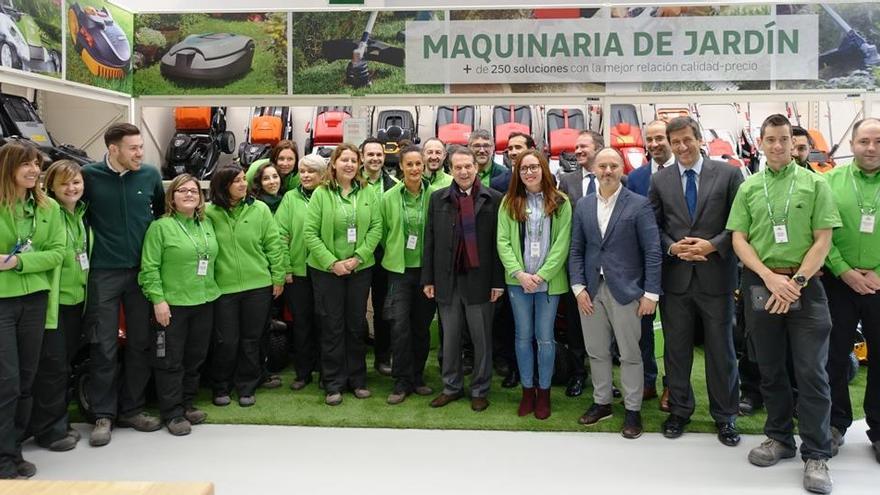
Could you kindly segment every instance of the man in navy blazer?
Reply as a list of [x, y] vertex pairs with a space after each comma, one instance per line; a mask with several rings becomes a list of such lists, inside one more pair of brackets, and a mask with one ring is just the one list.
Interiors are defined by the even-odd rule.
[[[675, 159], [666, 136], [666, 123], [662, 120], [654, 120], [645, 127], [645, 146], [651, 157], [651, 161], [634, 170], [627, 176], [626, 187], [639, 195], [647, 197], [650, 188], [652, 175], [665, 168], [675, 164]], [[644, 386], [643, 399], [647, 400], [657, 397], [656, 384], [658, 369], [655, 355], [654, 322], [654, 314], [643, 317], [641, 324], [641, 337], [640, 344], [644, 367]], [[664, 385], [664, 393], [660, 403], [660, 409], [668, 412], [668, 392]]]
[[620, 353], [621, 378], [626, 412], [622, 434], [626, 438], [636, 438], [642, 434], [640, 411], [643, 398], [643, 365], [639, 346], [641, 317], [653, 313], [661, 291], [661, 252], [659, 235], [653, 211], [647, 199], [628, 190], [620, 184], [624, 165], [622, 156], [615, 149], [604, 149], [596, 155], [594, 169], [599, 181], [598, 192], [586, 196], [577, 204], [573, 220], [569, 270], [572, 289], [576, 297], [586, 346], [590, 361], [595, 402], [580, 419], [581, 424], [590, 425], [611, 417], [612, 387], [612, 357], [610, 348], [612, 337], [616, 339]]

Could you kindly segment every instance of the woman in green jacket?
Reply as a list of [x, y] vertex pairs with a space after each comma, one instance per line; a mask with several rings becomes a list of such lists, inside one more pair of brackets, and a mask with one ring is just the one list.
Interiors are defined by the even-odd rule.
[[433, 190], [423, 175], [424, 165], [421, 148], [411, 145], [400, 151], [400, 165], [404, 179], [384, 194], [382, 204], [384, 240], [384, 256], [381, 264], [389, 272], [389, 287], [385, 302], [385, 315], [391, 323], [393, 389], [386, 402], [392, 405], [402, 403], [408, 394], [429, 395], [434, 392], [424, 381], [423, 373], [430, 347], [430, 325], [436, 310], [435, 301], [425, 296], [421, 282], [421, 270], [424, 229], [430, 195]]
[[30, 420], [33, 400], [32, 387], [37, 369], [44, 332], [57, 326], [57, 301], [50, 303], [50, 291], [57, 290], [61, 264], [65, 253], [64, 224], [58, 204], [44, 193], [38, 185], [41, 167], [40, 153], [36, 147], [13, 142], [0, 147], [0, 379], [3, 384], [0, 388], [0, 479], [30, 478], [36, 473], [36, 467], [22, 458], [21, 443]]
[[272, 299], [281, 295], [285, 277], [284, 249], [272, 214], [268, 207], [247, 194], [248, 188], [244, 173], [239, 166], [228, 166], [217, 171], [211, 181], [212, 203], [206, 207], [206, 216], [212, 221], [219, 246], [215, 267], [215, 278], [221, 294], [214, 306], [214, 326], [212, 358], [209, 366], [213, 390], [213, 403], [218, 406], [230, 405], [230, 393], [233, 386], [237, 392], [239, 405], [245, 407], [255, 404], [255, 391], [262, 378], [262, 366], [260, 362], [260, 340], [267, 323]]
[[80, 165], [70, 160], [58, 160], [47, 169], [44, 186], [48, 196], [60, 204], [63, 221], [65, 245], [60, 274], [58, 318], [57, 330], [47, 329], [43, 336], [40, 361], [33, 387], [34, 402], [29, 429], [38, 445], [53, 451], [66, 451], [75, 448], [79, 439], [79, 434], [69, 426], [68, 409], [70, 398], [68, 392], [71, 362], [84, 344], [82, 322], [87, 279], [89, 267], [88, 246], [88, 231], [84, 221], [85, 205], [81, 200], [84, 192], [84, 184]]
[[299, 184], [300, 179], [297, 168], [297, 164], [299, 160], [299, 154], [297, 145], [294, 141], [288, 140], [281, 140], [271, 150], [268, 158], [266, 158], [254, 161], [248, 168], [246, 172], [246, 178], [249, 185], [254, 185], [254, 178], [258, 169], [265, 164], [270, 164], [275, 167], [281, 180], [280, 195], [296, 188]]
[[316, 310], [321, 319], [321, 352], [322, 374], [326, 392], [325, 403], [329, 405], [341, 404], [343, 390], [351, 389], [357, 398], [363, 399], [372, 395], [366, 386], [365, 316], [375, 250], [382, 237], [381, 200], [374, 188], [367, 188], [362, 178], [362, 160], [358, 148], [348, 143], [343, 143], [335, 148], [330, 158], [330, 178], [312, 194], [304, 227], [304, 239], [308, 252], [307, 262], [309, 273], [312, 278]]
[[176, 436], [189, 435], [192, 425], [204, 422], [208, 415], [192, 405], [198, 391], [201, 364], [205, 361], [211, 337], [214, 310], [213, 303], [221, 294], [215, 279], [215, 264], [219, 249], [212, 223], [205, 215], [205, 203], [198, 181], [188, 174], [181, 174], [171, 181], [165, 195], [165, 215], [151, 224], [147, 231], [143, 245], [141, 267], [138, 280], [143, 292], [151, 302], [155, 319], [158, 326], [155, 378], [161, 417], [170, 433]]
[[300, 390], [312, 382], [312, 373], [319, 370], [319, 356], [320, 344], [318, 328], [314, 321], [315, 305], [311, 277], [306, 268], [307, 250], [304, 243], [303, 229], [310, 200], [315, 189], [324, 180], [327, 170], [327, 162], [318, 155], [307, 155], [301, 159], [299, 164], [300, 186], [286, 193], [276, 213], [275, 218], [282, 240], [287, 248], [287, 277], [283, 295], [288, 309], [293, 318], [294, 358], [295, 378], [290, 387], [294, 390]]
[[[550, 390], [555, 358], [554, 325], [559, 296], [567, 291], [566, 259], [569, 251], [572, 208], [566, 196], [557, 189], [546, 158], [541, 152], [531, 150], [520, 154], [515, 162], [508, 191], [503, 200], [499, 214], [497, 237], [497, 249], [505, 271], [515, 323], [515, 350], [523, 389], [518, 414], [524, 416], [533, 412], [536, 418], [545, 419], [550, 416]], [[533, 344], [536, 340], [538, 351], [538, 381], [536, 389]]]
[[274, 215], [275, 214], [283, 198], [285, 192], [281, 190], [281, 178], [275, 166], [267, 162], [258, 168], [253, 178], [250, 188], [250, 195], [266, 204]]

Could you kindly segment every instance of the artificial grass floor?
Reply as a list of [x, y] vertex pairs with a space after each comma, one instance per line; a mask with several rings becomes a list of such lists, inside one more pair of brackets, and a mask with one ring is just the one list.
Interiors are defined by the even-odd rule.
[[[373, 393], [371, 398], [360, 400], [346, 392], [341, 406], [332, 407], [324, 404], [324, 394], [315, 381], [302, 390], [294, 392], [288, 388], [293, 376], [290, 368], [282, 372], [283, 386], [272, 390], [258, 389], [256, 406], [245, 408], [238, 406], [234, 397], [231, 406], [217, 407], [212, 404], [209, 390], [203, 388], [195, 405], [208, 413], [208, 422], [216, 424], [250, 424], [390, 428], [502, 430], [517, 431], [593, 431], [616, 432], [622, 428], [624, 408], [620, 399], [614, 402], [614, 418], [590, 427], [581, 426], [577, 421], [592, 402], [592, 388], [588, 386], [580, 397], [571, 398], [564, 395], [565, 386], [553, 386], [551, 394], [552, 416], [542, 422], [531, 416], [520, 418], [515, 414], [521, 394], [521, 388], [505, 389], [501, 387], [501, 377], [494, 376], [489, 396], [490, 408], [480, 413], [473, 412], [467, 399], [459, 400], [437, 410], [428, 406], [434, 396], [409, 396], [401, 405], [389, 406], [385, 401], [392, 388], [392, 378], [378, 375], [373, 367], [371, 353], [368, 357], [368, 386]], [[702, 349], [697, 348], [692, 376], [697, 408], [686, 431], [697, 432], [715, 432], [714, 422], [709, 414]], [[667, 415], [658, 409], [658, 399], [643, 403], [642, 418], [645, 431], [658, 432]], [[426, 383], [439, 393], [442, 387], [436, 356], [436, 329], [433, 330], [434, 340], [425, 372]], [[863, 367], [850, 387], [854, 413], [861, 418], [867, 370]], [[765, 417], [763, 410], [757, 415], [739, 418], [738, 425], [742, 433], [761, 434]], [[662, 349], [662, 332], [656, 331], [656, 346], [661, 377], [663, 373]], [[615, 367], [615, 384], [619, 384]], [[659, 377], [657, 386], [662, 387]]]

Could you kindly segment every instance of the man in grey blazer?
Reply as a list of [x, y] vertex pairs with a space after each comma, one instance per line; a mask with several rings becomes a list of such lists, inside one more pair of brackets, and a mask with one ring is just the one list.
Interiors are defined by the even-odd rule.
[[701, 320], [704, 331], [705, 363], [710, 413], [714, 419], [721, 444], [734, 447], [741, 441], [734, 422], [738, 412], [738, 372], [733, 340], [733, 295], [736, 284], [737, 259], [732, 249], [731, 232], [725, 228], [731, 207], [743, 178], [738, 169], [723, 162], [704, 159], [700, 152], [701, 135], [698, 122], [689, 117], [678, 117], [669, 122], [666, 131], [668, 140], [676, 157], [676, 165], [665, 168], [652, 176], [649, 198], [657, 219], [663, 251], [663, 293], [660, 308], [665, 344], [664, 359], [669, 398], [670, 414], [662, 426], [664, 437], [680, 438], [696, 407], [691, 381], [695, 327]]
[[594, 394], [594, 403], [580, 419], [580, 424], [591, 425], [612, 416], [612, 370], [611, 339], [616, 339], [620, 353], [621, 378], [626, 412], [622, 434], [626, 438], [637, 438], [642, 432], [640, 412], [643, 396], [643, 366], [639, 344], [641, 332], [640, 317], [654, 312], [661, 290], [661, 253], [658, 232], [653, 212], [647, 199], [623, 187], [621, 183], [624, 164], [622, 156], [615, 149], [604, 149], [596, 155], [594, 169], [599, 179], [597, 193], [588, 195], [577, 204], [573, 221], [569, 268], [572, 290], [576, 296], [587, 352], [589, 356]]

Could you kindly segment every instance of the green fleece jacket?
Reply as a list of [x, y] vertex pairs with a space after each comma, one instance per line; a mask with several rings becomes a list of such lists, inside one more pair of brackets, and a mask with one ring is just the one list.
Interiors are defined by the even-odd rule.
[[[402, 181], [384, 193], [382, 206], [383, 220], [383, 241], [384, 253], [381, 264], [388, 272], [404, 273], [406, 267], [406, 245], [409, 232], [405, 232], [404, 225], [402, 197], [406, 192], [405, 185]], [[415, 251], [419, 260], [417, 267], [421, 267], [421, 258], [423, 247], [424, 229], [430, 196], [435, 189], [427, 185], [428, 180], [423, 178], [422, 191], [419, 197], [425, 199], [421, 203], [421, 220], [417, 234], [418, 238]]]
[[[220, 291], [215, 279], [215, 266], [219, 249], [217, 240], [211, 220], [207, 218], [199, 223], [191, 217], [175, 214], [160, 219], [152, 223], [147, 232], [144, 243], [142, 255], [141, 268], [138, 279], [144, 293], [153, 304], [164, 302], [176, 306], [193, 306], [212, 301], [219, 297]], [[199, 259], [202, 254], [207, 254], [208, 267], [206, 275], [201, 276], [197, 274]]]
[[287, 246], [286, 267], [286, 272], [302, 278], [306, 275], [306, 260], [308, 253], [304, 240], [304, 226], [307, 214], [310, 198], [305, 196], [302, 188], [298, 187], [286, 193], [275, 215], [276, 221], [282, 241]]
[[[298, 187], [300, 183], [300, 177], [297, 170], [295, 168], [292, 172], [282, 179], [281, 188], [279, 193], [283, 194]], [[264, 164], [269, 162], [269, 158], [265, 158], [254, 161], [248, 168], [245, 173], [245, 177], [249, 187], [253, 185], [253, 179], [258, 169]]]
[[[548, 295], [554, 295], [563, 294], [569, 290], [566, 268], [570, 245], [571, 233], [572, 209], [570, 201], [566, 198], [551, 219], [550, 247], [544, 262], [536, 274], [548, 282]], [[523, 251], [523, 241], [521, 237], [521, 223], [512, 218], [506, 210], [506, 197], [499, 209], [497, 229], [497, 248], [500, 259], [505, 269], [505, 280], [508, 285], [520, 285], [519, 281], [510, 275], [515, 272], [524, 270]]]
[[129, 171], [121, 175], [110, 168], [105, 160], [87, 165], [82, 168], [84, 183], [84, 201], [88, 206], [87, 217], [94, 234], [94, 244], [91, 255], [90, 264], [92, 269], [111, 269], [134, 268], [139, 266], [144, 235], [150, 223], [164, 213], [164, 191], [160, 174], [156, 167], [144, 164], [137, 171]]
[[88, 234], [83, 223], [86, 207], [84, 203], [79, 202], [73, 214], [64, 208], [60, 208], [64, 224], [65, 252], [61, 266], [59, 303], [63, 305], [75, 305], [81, 303], [85, 300], [88, 270], [82, 270], [77, 254], [82, 251]]
[[[19, 262], [16, 268], [0, 271], [0, 298], [18, 297], [41, 291], [49, 291], [49, 302], [47, 310], [45, 327], [51, 329], [57, 328], [57, 320], [61, 267], [65, 251], [65, 241], [64, 222], [59, 205], [48, 197], [48, 207], [41, 208], [31, 203], [25, 210], [33, 212], [33, 222], [32, 248], [27, 252], [17, 254]], [[18, 241], [18, 228], [13, 212], [6, 208], [0, 207], [0, 255], [5, 259], [13, 250]]]
[[215, 264], [215, 279], [222, 294], [235, 293], [275, 285], [283, 285], [285, 277], [284, 247], [281, 241], [275, 221], [268, 207], [263, 203], [248, 197], [230, 211], [213, 204], [207, 205], [206, 216], [212, 221], [217, 240], [220, 247]]
[[450, 186], [454, 178], [449, 174], [447, 173], [441, 168], [434, 173], [431, 177], [426, 177], [430, 180], [430, 185], [436, 189]]
[[[342, 259], [336, 249], [337, 236], [346, 236], [347, 232], [336, 228], [337, 207], [340, 202], [338, 189], [330, 185], [322, 185], [316, 189], [311, 198], [304, 228], [305, 245], [309, 251], [307, 259], [307, 265], [329, 273], [333, 263]], [[382, 237], [381, 198], [373, 187], [358, 188], [348, 195], [357, 194], [356, 229], [356, 238], [354, 253], [361, 261], [356, 272], [375, 265], [374, 252]]]

